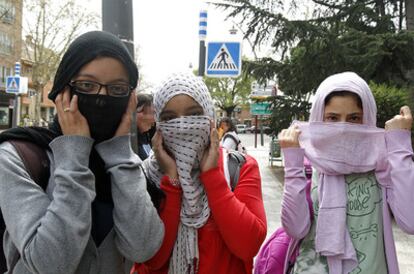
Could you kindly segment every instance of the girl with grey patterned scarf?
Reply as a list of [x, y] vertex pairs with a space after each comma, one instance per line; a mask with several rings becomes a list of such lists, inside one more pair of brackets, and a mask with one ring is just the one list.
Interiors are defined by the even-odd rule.
[[173, 74], [158, 89], [154, 98], [157, 126], [158, 130], [153, 139], [153, 155], [144, 162], [148, 177], [165, 195], [158, 212], [164, 223], [166, 234], [161, 248], [153, 258], [143, 264], [135, 264], [130, 273], [162, 273], [177, 274], [188, 273], [209, 274], [213, 273], [234, 274], [252, 273], [253, 258], [258, 251], [266, 235], [266, 221], [262, 198], [260, 174], [257, 163], [252, 157], [246, 155], [246, 162], [241, 169], [238, 184], [232, 192], [228, 182], [227, 151], [219, 146], [218, 135], [214, 125], [214, 112], [213, 103], [207, 88], [202, 80], [190, 74]]

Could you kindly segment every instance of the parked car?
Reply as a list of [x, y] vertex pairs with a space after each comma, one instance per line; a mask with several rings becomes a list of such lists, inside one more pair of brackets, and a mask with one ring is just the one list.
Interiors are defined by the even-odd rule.
[[247, 125], [243, 124], [238, 124], [236, 125], [237, 133], [246, 133]]
[[[258, 128], [255, 127], [257, 126], [251, 126], [251, 127], [247, 129], [247, 131], [253, 133], [255, 132], [260, 133], [260, 127]], [[263, 130], [265, 134], [270, 134], [272, 132], [271, 128], [267, 126], [263, 126]]]
[[254, 133], [256, 130], [256, 126], [252, 126], [248, 128], [247, 127], [247, 132]]

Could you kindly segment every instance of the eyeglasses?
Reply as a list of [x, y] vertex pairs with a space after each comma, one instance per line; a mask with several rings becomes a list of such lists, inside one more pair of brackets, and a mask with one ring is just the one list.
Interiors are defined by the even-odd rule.
[[114, 97], [124, 97], [129, 96], [130, 93], [133, 88], [130, 85], [126, 84], [102, 84], [97, 82], [91, 81], [70, 81], [69, 86], [79, 93], [88, 94], [97, 94], [101, 91], [102, 87], [105, 87], [108, 95]]

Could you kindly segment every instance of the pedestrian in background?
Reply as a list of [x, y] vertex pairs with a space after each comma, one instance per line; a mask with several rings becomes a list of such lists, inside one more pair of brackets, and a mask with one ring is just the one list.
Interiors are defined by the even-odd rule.
[[229, 150], [238, 150], [238, 146], [241, 142], [239, 136], [237, 135], [237, 131], [235, 126], [230, 117], [225, 117], [221, 119], [219, 128], [221, 128], [223, 133], [222, 136], [221, 141], [221, 145], [225, 148]]
[[[93, 31], [82, 35], [72, 42], [59, 65], [49, 97], [55, 103], [57, 114], [51, 128], [18, 128], [1, 134], [0, 157], [0, 204], [6, 226], [3, 244], [7, 261], [8, 273], [24, 274], [29, 273], [55, 274], [60, 273], [124, 273], [129, 271], [133, 261], [144, 261], [153, 256], [160, 246], [164, 235], [163, 225], [146, 190], [146, 179], [140, 168], [141, 161], [131, 148], [129, 136], [132, 116], [136, 109], [136, 99], [134, 92], [138, 78], [137, 66], [120, 39], [113, 35], [102, 31]], [[31, 177], [19, 155], [8, 139], [19, 139], [31, 142], [46, 150], [50, 162], [47, 170], [50, 174], [45, 191]]]
[[150, 155], [151, 149], [151, 140], [154, 134], [155, 122], [153, 100], [152, 96], [148, 94], [141, 94], [137, 94], [137, 102], [136, 121], [137, 125], [138, 151], [138, 156], [142, 159], [140, 160], [145, 160]]
[[[401, 113], [386, 123], [386, 130], [376, 127], [376, 104], [368, 84], [355, 73], [346, 72], [330, 76], [321, 83], [316, 93], [308, 123], [298, 123], [281, 132], [279, 139], [285, 162], [285, 180], [282, 207], [282, 225], [290, 236], [295, 239], [289, 246], [288, 257], [300, 242], [299, 254], [290, 273], [308, 273], [329, 274], [354, 273], [397, 274], [399, 271], [392, 231], [392, 219], [394, 218], [398, 226], [407, 233], [414, 234], [414, 212], [411, 207], [414, 195], [414, 164], [412, 160], [411, 134], [412, 118], [409, 107], [401, 107]], [[306, 196], [307, 181], [303, 170], [303, 161], [305, 154], [314, 168], [311, 196], [313, 201], [314, 218], [312, 222]], [[290, 267], [286, 264], [284, 272]]]
[[157, 132], [153, 139], [153, 155], [143, 163], [149, 177], [165, 194], [159, 213], [164, 223], [166, 233], [161, 248], [154, 257], [143, 264], [136, 264], [131, 273], [220, 274], [235, 274], [252, 273], [253, 259], [266, 236], [267, 229], [261, 190], [261, 180], [257, 163], [251, 156], [246, 156], [246, 161], [240, 170], [240, 176], [236, 187], [232, 189], [226, 177], [227, 161], [225, 150], [219, 147], [218, 135], [214, 125], [214, 109], [212, 100], [204, 82], [192, 74], [174, 74], [165, 81], [155, 93], [154, 102], [157, 125]]

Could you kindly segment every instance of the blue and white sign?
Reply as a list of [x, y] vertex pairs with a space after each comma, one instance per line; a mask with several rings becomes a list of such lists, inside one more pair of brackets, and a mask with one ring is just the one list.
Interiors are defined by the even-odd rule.
[[213, 77], [238, 77], [241, 73], [241, 46], [240, 42], [209, 42], [207, 47], [206, 66], [206, 76]]
[[6, 92], [9, 93], [19, 93], [20, 89], [20, 77], [18, 76], [8, 76], [6, 82]]

